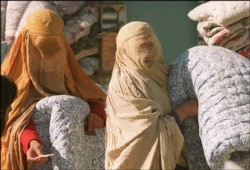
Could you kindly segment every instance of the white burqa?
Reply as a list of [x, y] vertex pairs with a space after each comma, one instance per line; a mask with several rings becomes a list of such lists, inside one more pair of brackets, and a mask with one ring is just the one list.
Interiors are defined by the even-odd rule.
[[116, 169], [174, 169], [178, 161], [183, 145], [183, 137], [173, 117], [169, 115], [172, 110], [169, 100], [167, 89], [167, 82], [169, 67], [164, 64], [161, 47], [160, 43], [152, 28], [148, 23], [138, 21], [134, 21], [125, 25], [120, 29], [116, 39], [117, 46], [116, 57], [116, 61], [114, 66], [110, 83], [108, 88], [107, 103], [106, 142], [105, 169]]

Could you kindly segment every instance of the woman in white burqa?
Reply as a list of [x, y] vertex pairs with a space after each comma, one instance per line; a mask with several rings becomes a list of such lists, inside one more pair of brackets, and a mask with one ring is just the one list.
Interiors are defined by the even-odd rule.
[[123, 26], [119, 31], [116, 40], [117, 49], [116, 54], [116, 61], [114, 66], [110, 83], [108, 88], [107, 103], [106, 142], [105, 165], [105, 169], [174, 169], [180, 157], [183, 146], [183, 137], [175, 120], [170, 114], [172, 110], [169, 99], [167, 89], [167, 82], [169, 66], [165, 65], [159, 40], [154, 32], [153, 28], [148, 23], [139, 21], [133, 21]]

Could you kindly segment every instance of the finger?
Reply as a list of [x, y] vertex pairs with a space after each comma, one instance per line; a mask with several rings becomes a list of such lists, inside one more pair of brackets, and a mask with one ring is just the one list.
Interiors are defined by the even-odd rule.
[[87, 126], [88, 124], [88, 129], [90, 132], [93, 128], [93, 123], [94, 119], [93, 121], [94, 118], [92, 113], [90, 113], [88, 117], [88, 121]]
[[35, 164], [42, 164], [47, 161], [48, 158], [42, 157], [44, 158], [37, 158], [32, 162]]
[[104, 120], [103, 122], [103, 120], [99, 115], [95, 114], [94, 113], [93, 126], [95, 128], [101, 128], [103, 125]]
[[35, 158], [31, 157], [27, 157], [27, 162], [35, 162], [37, 160]]
[[41, 164], [45, 162], [45, 160], [46, 162], [48, 158], [46, 157], [41, 157], [43, 158], [38, 158], [36, 159], [36, 163]]
[[96, 128], [102, 128], [104, 124], [104, 120], [97, 114], [93, 113], [91, 113], [90, 117], [89, 115], [88, 130], [90, 131]]
[[36, 154], [39, 156], [43, 155], [42, 148], [39, 148], [35, 149]]
[[27, 161], [35, 162], [33, 161], [35, 161], [35, 157], [38, 155], [32, 150], [29, 150], [27, 153]]
[[32, 146], [33, 154], [32, 156], [38, 156], [43, 155], [42, 149], [42, 145], [38, 144], [40, 145], [33, 147]]
[[45, 162], [46, 160], [47, 162], [47, 158], [30, 158], [29, 157], [28, 162], [30, 162], [34, 164], [41, 164]]
[[104, 123], [104, 121], [100, 116], [98, 119], [98, 123], [97, 127], [100, 128], [102, 128]]
[[99, 128], [102, 127], [102, 118], [98, 115], [97, 114], [95, 115], [94, 124], [95, 122], [94, 126], [95, 128]]
[[41, 152], [41, 147], [37, 147], [39, 148], [36, 148], [32, 150], [29, 152], [27, 152], [27, 160], [33, 162], [39, 162], [47, 159], [39, 159], [35, 157], [42, 155], [43, 155], [42, 150]]

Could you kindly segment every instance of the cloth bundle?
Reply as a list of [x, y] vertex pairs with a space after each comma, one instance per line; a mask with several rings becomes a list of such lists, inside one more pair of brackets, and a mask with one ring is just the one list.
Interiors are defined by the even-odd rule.
[[198, 22], [197, 29], [200, 35], [203, 39], [203, 42], [199, 42], [202, 44], [213, 45], [221, 46], [232, 50], [244, 56], [245, 57], [250, 58], [250, 11], [249, 9], [250, 5], [250, 1], [209, 1], [198, 6], [192, 10], [188, 13], [188, 17], [193, 20]]
[[[250, 168], [250, 118], [249, 106], [250, 90], [250, 64], [246, 58], [229, 49], [217, 46], [197, 46], [187, 50], [178, 57], [172, 65], [169, 77], [169, 97], [174, 107], [183, 102], [189, 98], [197, 97], [199, 102], [198, 123], [193, 120], [188, 120], [191, 127], [187, 130], [187, 122], [183, 122], [185, 126], [182, 130], [186, 141], [186, 146], [188, 153], [187, 159], [190, 170], [201, 169], [208, 169], [204, 159], [204, 155], [208, 166], [212, 169], [222, 169], [224, 164], [227, 160], [231, 160], [240, 166], [246, 169]], [[196, 130], [191, 131], [195, 126], [199, 128], [199, 136], [197, 136]], [[204, 153], [197, 154], [197, 150], [201, 152], [203, 147]], [[198, 139], [200, 136], [201, 146]], [[201, 163], [203, 163], [203, 168]]]

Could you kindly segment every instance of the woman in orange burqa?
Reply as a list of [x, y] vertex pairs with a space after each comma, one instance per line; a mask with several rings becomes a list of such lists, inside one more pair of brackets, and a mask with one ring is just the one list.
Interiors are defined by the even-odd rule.
[[[72, 51], [63, 33], [64, 23], [60, 16], [55, 12], [48, 10], [40, 10], [28, 16], [26, 25], [20, 33], [3, 62], [1, 66], [1, 74], [8, 76], [17, 84], [18, 90], [17, 97], [7, 111], [6, 125], [1, 140], [1, 169], [23, 169], [27, 168], [26, 160], [30, 163], [33, 168], [54, 169], [102, 169], [104, 166], [104, 129], [106, 116], [104, 110], [104, 103], [106, 96], [104, 92], [86, 75], [76, 60]], [[89, 136], [85, 135], [84, 126], [84, 121], [87, 122], [88, 131], [95, 129], [96, 136]], [[34, 159], [39, 155], [53, 153], [55, 155], [50, 158], [42, 158]]]

